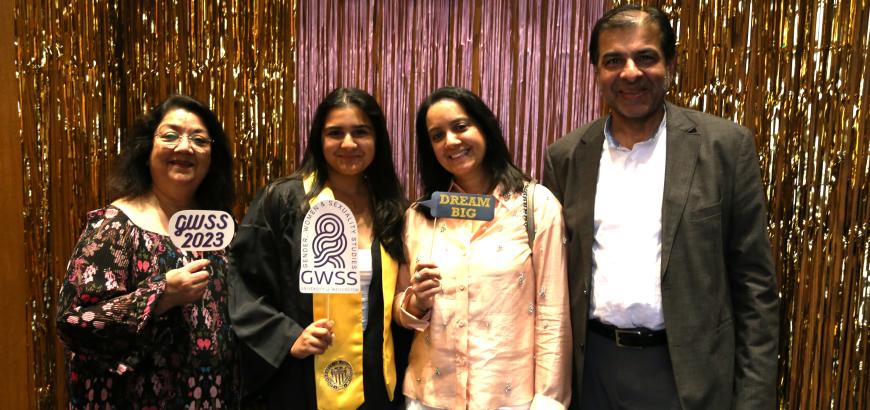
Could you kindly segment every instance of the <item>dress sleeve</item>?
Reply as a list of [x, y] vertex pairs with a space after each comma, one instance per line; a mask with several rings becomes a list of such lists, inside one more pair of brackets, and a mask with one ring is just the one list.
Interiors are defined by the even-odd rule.
[[565, 409], [571, 397], [570, 383], [564, 382], [571, 379], [571, 340], [567, 285], [566, 251], [563, 241], [564, 229], [561, 207], [550, 191], [541, 185], [536, 185], [534, 211], [536, 234], [532, 250], [532, 260], [536, 281], [535, 362], [535, 394], [531, 408]]
[[[303, 326], [279, 309], [282, 283], [280, 279], [282, 272], [281, 258], [290, 258], [290, 255], [283, 255], [279, 245], [284, 231], [279, 214], [288, 211], [289, 204], [284, 204], [278, 193], [267, 187], [253, 202], [239, 227], [230, 249], [230, 257], [228, 278], [229, 286], [229, 314], [234, 329], [244, 346], [241, 366], [243, 378], [249, 381], [256, 379], [265, 382], [281, 365], [285, 360], [296, 360], [288, 355], [290, 348], [303, 331]], [[257, 386], [247, 386], [246, 390], [253, 390]]]
[[[406, 263], [400, 266], [399, 275], [404, 278], [404, 285], [401, 281], [397, 281], [397, 295], [394, 299], [394, 310], [393, 315], [398, 323], [403, 327], [421, 332], [425, 331], [429, 325], [431, 318], [431, 310], [427, 312], [421, 317], [418, 318], [408, 311], [407, 307], [410, 302], [412, 291], [409, 286], [410, 280], [409, 265]], [[400, 286], [403, 290], [399, 291]]]
[[95, 212], [91, 217], [75, 248], [67, 268], [67, 274], [60, 291], [56, 321], [60, 339], [70, 351], [87, 357], [87, 361], [105, 369], [111, 369], [122, 373], [127, 367], [135, 364], [130, 356], [135, 348], [144, 344], [141, 339], [147, 336], [148, 325], [153, 319], [156, 302], [165, 290], [165, 279], [155, 259], [144, 258], [135, 262], [137, 241], [136, 228], [130, 223], [114, 217], [117, 211], [112, 208]]

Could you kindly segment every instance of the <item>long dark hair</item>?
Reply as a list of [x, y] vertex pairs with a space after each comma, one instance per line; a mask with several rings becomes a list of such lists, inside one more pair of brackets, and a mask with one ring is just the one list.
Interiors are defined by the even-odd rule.
[[421, 103], [416, 116], [416, 136], [418, 173], [423, 186], [424, 196], [429, 197], [434, 191], [448, 191], [453, 176], [437, 161], [427, 129], [426, 119], [429, 108], [435, 103], [442, 100], [451, 100], [460, 105], [465, 112], [480, 130], [484, 138], [486, 149], [483, 160], [483, 165], [491, 179], [490, 191], [500, 186], [503, 193], [521, 192], [525, 181], [532, 179], [514, 165], [497, 118], [485, 103], [476, 95], [467, 89], [455, 87], [442, 87], [433, 92]]
[[372, 194], [373, 226], [375, 236], [379, 239], [387, 252], [397, 261], [404, 262], [404, 254], [402, 238], [403, 230], [403, 216], [407, 203], [395, 170], [390, 141], [383, 112], [374, 97], [362, 90], [354, 88], [337, 88], [328, 94], [316, 108], [308, 136], [307, 145], [300, 168], [291, 177], [300, 179], [313, 173], [317, 176], [312, 187], [304, 199], [309, 200], [319, 194], [326, 185], [329, 169], [323, 151], [323, 131], [328, 113], [336, 108], [355, 107], [364, 113], [372, 124], [375, 138], [375, 153], [371, 164], [362, 172], [368, 183], [368, 188]]
[[183, 95], [174, 95], [165, 100], [136, 121], [121, 153], [109, 180], [109, 192], [112, 199], [125, 197], [136, 198], [145, 194], [150, 190], [153, 183], [148, 162], [154, 143], [154, 134], [159, 124], [167, 113], [178, 108], [194, 113], [205, 125], [209, 136], [212, 140], [210, 166], [207, 174], [196, 190], [195, 197], [198, 206], [204, 209], [222, 210], [230, 213], [235, 201], [235, 191], [233, 179], [233, 164], [228, 141], [222, 126], [214, 113], [204, 104], [191, 97]]

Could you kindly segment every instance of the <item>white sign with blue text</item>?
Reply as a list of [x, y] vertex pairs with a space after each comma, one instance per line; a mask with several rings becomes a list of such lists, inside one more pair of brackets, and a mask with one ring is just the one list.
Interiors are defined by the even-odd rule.
[[323, 200], [311, 206], [303, 221], [301, 236], [301, 264], [299, 286], [301, 293], [357, 293], [361, 292], [359, 271], [357, 265], [357, 226], [353, 213], [344, 203], [336, 200]]
[[232, 239], [235, 231], [235, 224], [230, 214], [222, 211], [206, 210], [182, 210], [173, 214], [169, 221], [170, 235], [171, 240], [175, 246], [183, 250], [192, 251], [214, 251], [223, 249], [228, 246]]

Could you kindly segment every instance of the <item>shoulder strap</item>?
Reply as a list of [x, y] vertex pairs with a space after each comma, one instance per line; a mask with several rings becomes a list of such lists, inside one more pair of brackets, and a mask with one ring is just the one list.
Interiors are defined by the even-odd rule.
[[534, 215], [534, 187], [536, 183], [533, 179], [525, 185], [523, 191], [523, 199], [524, 203], [523, 206], [524, 216], [528, 238], [529, 247], [533, 248], [535, 236]]

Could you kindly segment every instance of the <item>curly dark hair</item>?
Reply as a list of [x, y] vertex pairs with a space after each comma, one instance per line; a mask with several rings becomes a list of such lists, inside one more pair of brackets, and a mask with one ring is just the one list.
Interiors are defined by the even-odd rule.
[[421, 103], [416, 115], [416, 138], [418, 171], [425, 197], [429, 197], [434, 191], [447, 191], [453, 177], [437, 160], [428, 134], [426, 120], [428, 111], [433, 104], [442, 100], [451, 100], [459, 104], [469, 117], [480, 130], [484, 138], [486, 149], [482, 163], [491, 179], [490, 191], [499, 186], [506, 192], [521, 192], [525, 181], [532, 179], [515, 165], [503, 137], [502, 129], [495, 115], [479, 97], [467, 89], [455, 87], [442, 87], [433, 92]]
[[175, 95], [168, 98], [137, 120], [124, 144], [124, 147], [109, 180], [109, 193], [112, 200], [124, 197], [134, 198], [142, 196], [149, 192], [152, 186], [152, 179], [148, 163], [153, 148], [156, 129], [166, 114], [175, 109], [180, 108], [196, 114], [205, 125], [209, 136], [212, 140], [210, 166], [207, 174], [195, 192], [195, 200], [200, 208], [231, 212], [235, 199], [235, 191], [233, 177], [233, 163], [228, 141], [222, 126], [214, 113], [206, 105], [191, 97], [183, 95]]
[[363, 172], [373, 197], [373, 227], [375, 236], [379, 239], [387, 252], [397, 261], [405, 262], [402, 237], [404, 225], [403, 215], [408, 203], [405, 197], [395, 169], [390, 140], [383, 111], [373, 96], [362, 90], [355, 88], [337, 88], [328, 94], [316, 108], [308, 136], [307, 145], [300, 168], [290, 178], [302, 178], [313, 173], [316, 177], [311, 190], [306, 195], [306, 200], [313, 198], [325, 187], [329, 173], [329, 167], [323, 151], [323, 132], [328, 114], [335, 108], [355, 107], [364, 113], [372, 124], [375, 138], [375, 151], [373, 161]]
[[660, 9], [653, 7], [644, 7], [634, 4], [626, 4], [610, 10], [603, 15], [596, 23], [591, 34], [589, 45], [589, 52], [590, 64], [597, 65], [599, 54], [599, 39], [602, 32], [611, 29], [632, 27], [638, 24], [637, 20], [628, 16], [634, 12], [642, 12], [646, 14], [643, 22], [655, 24], [660, 29], [660, 45], [667, 64], [671, 63], [674, 59], [676, 54], [676, 36], [668, 17]]

